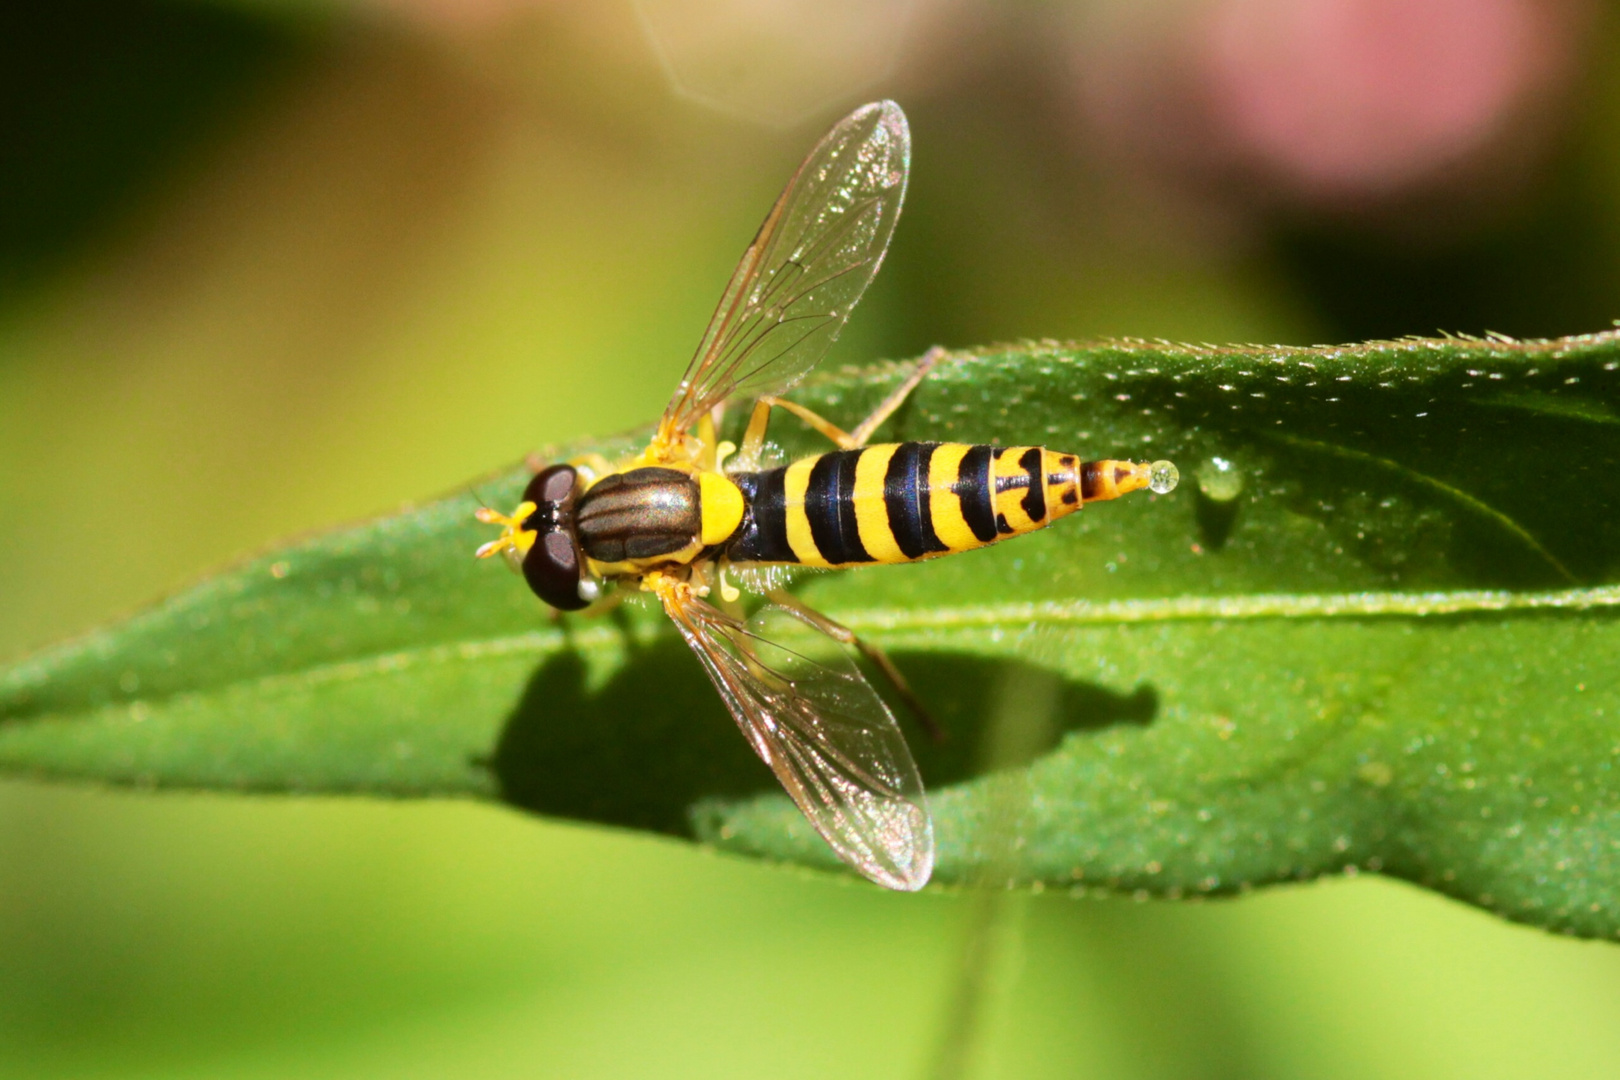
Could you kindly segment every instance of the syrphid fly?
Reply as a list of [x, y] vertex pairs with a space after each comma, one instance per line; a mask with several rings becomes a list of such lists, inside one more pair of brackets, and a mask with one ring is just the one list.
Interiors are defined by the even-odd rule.
[[[1143, 488], [1169, 492], [1178, 476], [1169, 462], [1090, 461], [1042, 447], [915, 442], [873, 446], [868, 440], [944, 355], [933, 349], [871, 415], [847, 432], [801, 405], [778, 398], [821, 360], [882, 263], [906, 192], [911, 147], [907, 120], [897, 104], [887, 101], [862, 106], [834, 126], [800, 165], [745, 252], [647, 448], [619, 464], [589, 457], [540, 469], [510, 516], [482, 509], [478, 519], [504, 528], [478, 555], [504, 554], [542, 600], [561, 612], [604, 607], [633, 589], [653, 593], [707, 672], [745, 736], [807, 818], [844, 862], [877, 884], [912, 891], [926, 884], [934, 862], [934, 836], [917, 768], [892, 713], [840, 647], [859, 648], [910, 703], [916, 699], [883, 651], [788, 594], [768, 569], [911, 562], [976, 548], [1043, 527], [1089, 503]], [[769, 412], [779, 405], [828, 437], [839, 449], [773, 468], [763, 460]], [[740, 446], [717, 439], [719, 412], [733, 398], [754, 401]], [[832, 652], [787, 645], [807, 631], [839, 644]], [[746, 617], [735, 582], [765, 595], [765, 606]]]

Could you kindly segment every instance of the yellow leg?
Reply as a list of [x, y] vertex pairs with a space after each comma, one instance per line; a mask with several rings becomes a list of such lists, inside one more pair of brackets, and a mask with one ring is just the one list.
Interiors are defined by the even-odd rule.
[[903, 382], [892, 392], [851, 432], [846, 432], [807, 407], [779, 398], [765, 395], [756, 401], [737, 459], [741, 468], [756, 468], [768, 424], [769, 411], [773, 407], [779, 407], [796, 416], [814, 430], [826, 437], [841, 449], [855, 449], [865, 446], [875, 432], [905, 401], [920, 383], [946, 354], [944, 347], [935, 346], [926, 353]]
[[605, 616], [616, 610], [633, 592], [621, 587], [616, 587], [607, 592], [589, 605], [576, 613], [582, 617], [592, 618]]
[[809, 427], [826, 437], [842, 449], [852, 449], [859, 446], [854, 437], [808, 408], [788, 400], [771, 397], [762, 397], [756, 404], [756, 410], [761, 406], [767, 408], [778, 407], [798, 417]]
[[602, 454], [590, 453], [568, 459], [566, 463], [581, 473], [587, 485], [592, 484], [598, 479], [614, 471], [614, 467]]
[[755, 402], [738, 453], [733, 459], [733, 467], [746, 471], [758, 468], [760, 458], [768, 425], [771, 404], [769, 400], [762, 398]]
[[[591, 453], [567, 459], [565, 463], [590, 474], [591, 479], [612, 471], [612, 464], [600, 454]], [[536, 452], [526, 456], [525, 463], [531, 473], [538, 473], [555, 462]]]
[[573, 622], [569, 616], [577, 616], [583, 618], [596, 618], [610, 615], [618, 609], [629, 596], [633, 595], [632, 591], [622, 588], [614, 588], [584, 608], [573, 612], [566, 612], [553, 608], [547, 608], [549, 622], [563, 630], [565, 636], [572, 632]]
[[905, 401], [916, 388], [946, 354], [946, 350], [941, 346], [934, 346], [925, 353], [909, 376], [851, 433], [852, 445], [844, 448], [856, 448], [866, 445], [872, 435]]
[[878, 647], [862, 639], [850, 629], [810, 607], [785, 590], [774, 590], [767, 595], [770, 601], [797, 614], [814, 627], [841, 643], [855, 647], [887, 678], [897, 694], [914, 715], [933, 741], [940, 742], [944, 740], [944, 732], [915, 694], [904, 676], [888, 656]]
[[696, 425], [696, 436], [701, 446], [698, 464], [702, 469], [713, 470], [716, 466], [716, 452], [718, 441], [714, 412], [712, 411], [699, 419]]

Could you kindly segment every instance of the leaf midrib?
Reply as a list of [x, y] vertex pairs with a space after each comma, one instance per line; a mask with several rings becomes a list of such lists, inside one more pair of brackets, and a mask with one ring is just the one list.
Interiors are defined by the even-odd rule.
[[[1370, 592], [1327, 594], [1256, 594], [1232, 597], [1193, 597], [1095, 602], [1082, 600], [904, 608], [876, 608], [834, 611], [835, 617], [853, 630], [890, 632], [988, 629], [1042, 625], [1112, 625], [1182, 622], [1223, 622], [1283, 619], [1402, 618], [1464, 617], [1475, 614], [1549, 614], [1620, 608], [1620, 585], [1552, 591], [1461, 590], [1426, 592]], [[272, 694], [281, 687], [302, 689], [362, 680], [422, 666], [523, 655], [544, 656], [563, 646], [589, 652], [618, 649], [628, 640], [644, 645], [659, 636], [655, 623], [628, 629], [606, 624], [577, 630], [536, 630], [475, 641], [460, 641], [376, 654], [160, 696], [129, 698], [116, 703], [87, 706], [91, 712], [207, 696], [245, 687]], [[85, 710], [66, 710], [31, 715], [33, 721], [69, 715]]]

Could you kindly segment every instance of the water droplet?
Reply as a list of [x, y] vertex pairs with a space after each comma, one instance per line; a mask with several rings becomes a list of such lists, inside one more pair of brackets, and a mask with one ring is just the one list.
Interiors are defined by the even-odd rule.
[[1150, 472], [1149, 487], [1156, 494], [1167, 494], [1175, 489], [1180, 479], [1179, 471], [1173, 463], [1167, 460], [1161, 460], [1152, 463], [1149, 467]]
[[1214, 502], [1223, 503], [1236, 499], [1244, 489], [1244, 477], [1232, 461], [1219, 457], [1212, 457], [1199, 466], [1195, 474], [1201, 493]]

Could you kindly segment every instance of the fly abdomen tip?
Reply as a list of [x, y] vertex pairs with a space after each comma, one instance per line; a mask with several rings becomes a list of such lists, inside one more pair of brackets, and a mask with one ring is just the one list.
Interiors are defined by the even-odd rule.
[[1126, 460], [1105, 459], [1082, 462], [1079, 469], [1079, 490], [1084, 502], [1111, 500], [1144, 488], [1149, 489], [1158, 494], [1166, 494], [1175, 489], [1180, 479], [1179, 471], [1173, 463], [1163, 460], [1147, 463], [1136, 463]]

